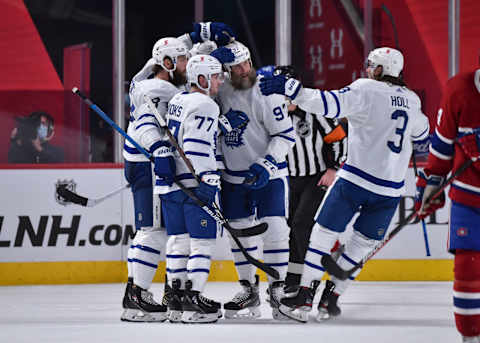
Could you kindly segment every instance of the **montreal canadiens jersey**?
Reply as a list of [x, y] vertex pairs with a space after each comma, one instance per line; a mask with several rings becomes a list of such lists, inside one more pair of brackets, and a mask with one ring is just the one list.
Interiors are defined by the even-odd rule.
[[222, 86], [217, 97], [223, 115], [231, 109], [244, 112], [249, 117], [249, 122], [243, 127], [237, 128], [226, 134], [219, 137], [219, 143], [223, 156], [225, 167], [222, 177], [228, 182], [238, 184], [243, 182], [245, 174], [251, 165], [261, 158], [270, 155], [276, 160], [278, 167], [277, 173], [272, 178], [288, 175], [286, 156], [288, 152], [295, 143], [295, 133], [291, 119], [288, 114], [284, 97], [278, 95], [262, 96], [257, 82], [252, 88], [244, 90], [235, 90], [227, 79]]
[[347, 117], [349, 127], [347, 160], [341, 169], [337, 172], [337, 176], [341, 177], [372, 192], [386, 196], [397, 197], [403, 194], [405, 187], [405, 176], [412, 153], [412, 141], [420, 141], [426, 139], [429, 133], [429, 125], [427, 117], [422, 113], [420, 99], [416, 94], [405, 87], [398, 86], [370, 79], [361, 78], [341, 90], [325, 91], [303, 88], [294, 100], [303, 110], [332, 118]]
[[[156, 78], [136, 82], [132, 82], [130, 89], [131, 108], [130, 109], [130, 121], [128, 126], [127, 133], [138, 143], [149, 152], [153, 153], [162, 143], [164, 136], [160, 128], [159, 122], [148, 106], [144, 99], [144, 93], [154, 102], [160, 115], [165, 119], [165, 114], [167, 110], [168, 101], [170, 101], [173, 96], [181, 91], [170, 82]], [[132, 162], [143, 162], [150, 161], [127, 140], [125, 140], [123, 155], [126, 160]]]
[[[425, 170], [429, 174], [446, 176], [449, 171], [455, 172], [468, 158], [459, 145], [455, 143], [455, 139], [475, 129], [480, 129], [480, 69], [474, 72], [462, 73], [448, 80], [437, 118], [435, 131], [431, 141], [430, 152]], [[468, 206], [480, 208], [480, 171], [474, 166], [470, 166], [454, 180], [448, 194], [452, 200]]]
[[[219, 108], [217, 104], [207, 95], [197, 92], [190, 93], [184, 92], [174, 96], [169, 103], [166, 115], [169, 130], [175, 138], [189, 160], [190, 160], [197, 175], [207, 172], [217, 172], [216, 149], [216, 140], [218, 124]], [[187, 187], [196, 187], [198, 184], [182, 159], [176, 151], [174, 153], [175, 158], [177, 179]], [[174, 184], [170, 186], [157, 178], [154, 192], [157, 194], [164, 194], [180, 189]]]

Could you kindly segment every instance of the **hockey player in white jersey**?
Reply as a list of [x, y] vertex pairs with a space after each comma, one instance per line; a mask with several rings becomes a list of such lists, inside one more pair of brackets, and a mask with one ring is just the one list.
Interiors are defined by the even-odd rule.
[[[270, 302], [274, 319], [288, 319], [278, 312], [279, 300], [282, 295], [284, 281], [288, 264], [289, 250], [289, 229], [286, 219], [288, 208], [288, 191], [286, 155], [295, 142], [293, 126], [287, 112], [284, 97], [276, 95], [263, 97], [259, 89], [255, 70], [252, 65], [249, 49], [240, 42], [236, 41], [212, 52], [212, 56], [218, 56], [229, 72], [231, 77], [222, 87], [217, 98], [223, 113], [229, 113], [233, 116], [244, 116], [247, 120], [245, 125], [221, 136], [219, 140], [226, 168], [222, 174], [222, 188], [221, 195], [223, 211], [232, 226], [237, 228], [248, 227], [255, 221], [268, 223], [268, 231], [262, 236], [264, 262], [278, 270], [280, 277], [278, 281], [269, 276], [269, 286]], [[247, 262], [235, 243], [231, 239], [231, 249], [242, 289], [231, 301], [224, 304], [225, 318], [240, 318], [246, 316], [253, 318], [260, 317], [259, 307], [260, 303], [258, 291], [258, 277], [256, 267]], [[253, 257], [258, 257], [259, 253], [257, 237], [238, 238]]]
[[[155, 192], [160, 194], [162, 202], [162, 211], [169, 237], [167, 245], [167, 272], [176, 292], [181, 291], [177, 300], [181, 302], [181, 308], [172, 309], [171, 316], [182, 315], [181, 320], [188, 323], [204, 323], [215, 322], [221, 314], [220, 304], [201, 295], [208, 278], [213, 250], [216, 239], [216, 221], [206, 212], [196, 204], [174, 183], [174, 179], [193, 191], [199, 199], [210, 205], [214, 203], [220, 184], [220, 176], [217, 170], [216, 153], [215, 149], [219, 112], [218, 106], [210, 96], [215, 96], [224, 79], [221, 63], [215, 58], [208, 55], [198, 55], [191, 58], [187, 65], [187, 79], [191, 88], [190, 92], [179, 93], [169, 102], [167, 114], [168, 127], [190, 161], [200, 182], [198, 183], [179, 154], [171, 148], [164, 148], [163, 154], [155, 160], [163, 167], [156, 170], [157, 178]], [[179, 318], [172, 318], [175, 322]]]
[[[134, 201], [136, 234], [128, 252], [129, 280], [124, 300], [124, 312], [120, 319], [127, 321], [164, 321], [167, 317], [167, 309], [165, 305], [157, 303], [149, 291], [154, 276], [156, 272], [162, 251], [165, 247], [166, 236], [160, 222], [160, 206], [158, 198], [153, 196], [153, 180], [151, 162], [132, 145], [127, 140], [124, 145], [125, 171], [125, 177], [132, 186], [132, 190]], [[152, 57], [155, 63], [152, 67], [154, 78], [132, 82], [130, 92], [131, 106], [130, 121], [127, 131], [130, 136], [156, 157], [164, 145], [163, 136], [156, 119], [149, 109], [143, 98], [144, 93], [154, 101], [161, 115], [165, 115], [168, 101], [180, 90], [176, 87], [184, 85], [188, 50], [186, 46], [179, 40], [171, 37], [158, 40], [153, 48]]]
[[[324, 275], [324, 269], [320, 261], [322, 256], [328, 254], [339, 236], [356, 212], [360, 213], [353, 225], [354, 231], [337, 263], [344, 269], [352, 269], [384, 237], [405, 188], [404, 181], [412, 151], [412, 142], [423, 140], [429, 135], [429, 126], [427, 117], [422, 113], [420, 100], [417, 95], [405, 86], [401, 74], [404, 63], [403, 55], [397, 50], [386, 47], [372, 50], [368, 57], [367, 78], [359, 79], [341, 90], [325, 91], [303, 88], [298, 80], [286, 78], [282, 75], [262, 79], [260, 86], [264, 95], [276, 93], [288, 96], [293, 102], [306, 111], [332, 118], [347, 117], [349, 125], [348, 154], [346, 163], [337, 173], [337, 178], [317, 211], [316, 222], [311, 235], [301, 282], [301, 287], [296, 297], [281, 299], [281, 312], [295, 319], [306, 322], [308, 318], [307, 312], [311, 310], [314, 291], [311, 286]], [[329, 282], [322, 295], [317, 320], [341, 314], [337, 303], [338, 296], [344, 292], [351, 280], [341, 281], [333, 278], [333, 283]]]
[[[152, 57], [134, 77], [130, 86], [131, 113], [128, 133], [146, 149], [155, 155], [163, 144], [161, 140], [163, 136], [156, 119], [145, 102], [144, 94], [153, 100], [161, 117], [165, 114], [168, 101], [177, 93], [184, 89], [188, 51], [195, 44], [197, 52], [219, 45], [227, 44], [235, 36], [231, 28], [220, 22], [210, 22], [206, 23], [195, 23], [193, 32], [187, 33], [177, 38], [162, 38], [153, 46]], [[127, 141], [124, 147], [125, 167], [125, 175], [132, 188], [134, 199], [135, 216], [137, 233], [128, 252], [128, 281], [123, 303], [124, 313], [120, 319], [130, 321], [160, 321], [166, 318], [166, 306], [172, 293], [167, 283], [165, 285], [165, 294], [161, 305], [156, 303], [148, 291], [157, 268], [161, 252], [165, 245], [165, 230], [160, 228], [160, 204], [158, 196], [153, 196], [153, 182], [150, 162]]]

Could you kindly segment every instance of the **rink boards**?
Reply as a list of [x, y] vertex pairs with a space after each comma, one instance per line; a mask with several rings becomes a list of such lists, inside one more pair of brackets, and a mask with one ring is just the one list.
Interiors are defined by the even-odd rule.
[[[130, 191], [126, 190], [94, 207], [86, 207], [62, 204], [55, 195], [56, 183], [66, 183], [79, 194], [91, 198], [99, 198], [125, 185], [122, 168], [94, 168], [90, 167], [70, 169], [66, 165], [61, 169], [0, 169], [1, 191], [0, 204], [0, 285], [118, 282], [126, 279], [126, 255], [134, 230], [132, 197]], [[448, 210], [448, 205], [426, 221], [431, 253], [431, 257], [426, 257], [422, 226], [418, 223], [407, 226], [370, 261], [359, 276], [359, 280], [377, 281], [384, 280], [394, 281], [411, 280], [453, 280], [452, 256], [446, 251]], [[211, 281], [232, 281], [237, 280], [226, 236], [218, 237], [212, 264]], [[409, 170], [407, 176], [407, 191], [392, 222], [390, 229], [410, 214], [413, 206], [414, 184], [413, 170]], [[163, 261], [155, 278], [159, 281], [165, 267]], [[346, 233], [347, 237], [351, 229], [350, 225]]]

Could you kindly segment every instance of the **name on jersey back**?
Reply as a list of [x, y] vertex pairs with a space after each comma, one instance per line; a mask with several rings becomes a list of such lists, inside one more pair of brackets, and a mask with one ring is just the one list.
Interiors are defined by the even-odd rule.
[[172, 116], [179, 117], [181, 116], [183, 108], [184, 107], [180, 105], [176, 105], [171, 103], [168, 106], [168, 114]]
[[409, 109], [408, 100], [409, 99], [399, 96], [391, 96], [391, 105], [394, 107], [402, 107], [408, 109]]

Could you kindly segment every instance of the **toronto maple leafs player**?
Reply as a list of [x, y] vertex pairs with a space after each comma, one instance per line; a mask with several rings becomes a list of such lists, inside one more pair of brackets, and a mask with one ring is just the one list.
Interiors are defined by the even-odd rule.
[[170, 148], [165, 147], [155, 162], [155, 172], [158, 177], [155, 192], [160, 194], [162, 202], [162, 211], [169, 237], [167, 245], [167, 273], [172, 283], [174, 291], [179, 293], [180, 308], [170, 308], [173, 321], [179, 320], [173, 316], [182, 314], [181, 321], [189, 323], [217, 322], [220, 311], [220, 304], [201, 295], [208, 278], [211, 260], [216, 237], [216, 221], [183, 192], [173, 181], [181, 182], [186, 187], [191, 189], [199, 199], [210, 206], [214, 203], [220, 184], [220, 176], [217, 170], [216, 152], [215, 150], [219, 111], [218, 106], [210, 96], [215, 96], [224, 79], [222, 66], [216, 58], [208, 55], [196, 55], [190, 59], [187, 65], [187, 80], [192, 90], [175, 95], [169, 103], [167, 113], [168, 128], [190, 161], [200, 182], [190, 172], [184, 160]]
[[[298, 80], [286, 78], [282, 75], [262, 79], [261, 84], [262, 93], [267, 95], [275, 93], [288, 95], [293, 102], [306, 111], [332, 118], [347, 117], [349, 125], [348, 156], [345, 164], [337, 173], [337, 178], [317, 212], [316, 221], [311, 235], [301, 282], [301, 287], [296, 297], [282, 299], [280, 310], [284, 314], [301, 321], [308, 321], [307, 311], [311, 310], [314, 291], [310, 286], [321, 279], [325, 271], [320, 260], [323, 255], [329, 254], [338, 236], [345, 228], [356, 212], [360, 213], [353, 225], [354, 231], [346, 245], [344, 254], [339, 258], [338, 263], [343, 269], [351, 269], [384, 237], [405, 187], [405, 177], [412, 151], [412, 141], [424, 140], [428, 136], [429, 128], [428, 120], [421, 110], [421, 102], [417, 95], [405, 86], [401, 74], [404, 63], [403, 55], [397, 50], [385, 47], [372, 50], [368, 55], [367, 78], [359, 79], [341, 90], [325, 91], [303, 88]], [[319, 308], [318, 320], [341, 313], [336, 303], [338, 295], [344, 292], [351, 280], [340, 281], [333, 278], [333, 286], [325, 289]]]
[[[286, 154], [295, 142], [293, 126], [287, 112], [284, 96], [274, 95], [266, 97], [262, 95], [258, 86], [256, 73], [251, 61], [249, 49], [240, 42], [236, 41], [214, 51], [212, 55], [217, 56], [228, 70], [230, 77], [221, 88], [217, 98], [222, 112], [230, 118], [244, 118], [246, 124], [220, 136], [219, 140], [226, 168], [222, 174], [222, 189], [221, 196], [224, 213], [233, 227], [239, 228], [251, 226], [254, 221], [266, 222], [269, 230], [262, 236], [263, 242], [263, 254], [265, 263], [277, 269], [281, 279], [275, 280], [269, 276], [269, 292], [273, 318], [278, 319], [287, 319], [278, 312], [279, 300], [281, 296], [288, 263], [289, 251], [289, 229], [286, 219], [288, 208], [288, 191]], [[260, 302], [258, 291], [258, 277], [255, 273], [256, 267], [247, 262], [235, 243], [231, 240], [231, 249], [242, 289], [231, 301], [224, 304], [225, 318], [239, 318], [245, 316], [255, 318], [260, 316], [259, 306]], [[258, 257], [260, 252], [258, 248], [258, 237], [239, 238], [245, 248], [253, 256]]]
[[[123, 303], [124, 310], [121, 319], [128, 321], [161, 321], [166, 319], [168, 297], [165, 294], [161, 305], [154, 301], [152, 295], [148, 290], [151, 284], [157, 268], [161, 253], [165, 245], [165, 231], [160, 228], [160, 205], [158, 196], [153, 196], [153, 182], [150, 161], [146, 158], [132, 145], [127, 141], [124, 147], [125, 175], [132, 188], [134, 200], [136, 235], [128, 252], [128, 281]], [[234, 36], [233, 31], [222, 22], [194, 23], [194, 31], [177, 38], [169, 37], [160, 39], [153, 47], [152, 57], [133, 79], [130, 90], [131, 108], [130, 123], [128, 127], [128, 134], [153, 155], [157, 155], [159, 150], [163, 145], [163, 134], [159, 127], [158, 120], [145, 102], [144, 94], [155, 103], [159, 113], [163, 118], [167, 109], [167, 103], [174, 95], [184, 89], [188, 51], [194, 43], [209, 42], [210, 38], [220, 45], [228, 43]], [[166, 293], [168, 288], [166, 283]]]
[[[166, 307], [154, 301], [149, 289], [157, 269], [161, 254], [165, 246], [165, 231], [161, 229], [159, 217], [160, 213], [159, 202], [153, 195], [153, 179], [150, 161], [126, 140], [123, 153], [125, 160], [125, 174], [127, 181], [131, 184], [134, 201], [136, 234], [128, 253], [129, 276], [130, 278], [124, 300], [124, 312], [121, 319], [128, 321], [162, 321], [166, 319]], [[152, 59], [156, 62], [152, 67], [154, 78], [132, 82], [130, 92], [131, 103], [130, 123], [127, 130], [128, 134], [155, 156], [163, 145], [163, 134], [160, 129], [157, 120], [148, 108], [142, 96], [146, 95], [154, 101], [161, 115], [165, 114], [168, 101], [181, 90], [176, 87], [184, 85], [188, 50], [184, 43], [176, 38], [170, 37], [161, 39], [153, 46]]]

